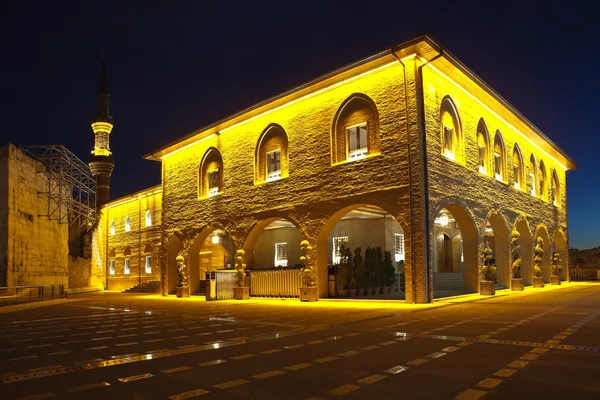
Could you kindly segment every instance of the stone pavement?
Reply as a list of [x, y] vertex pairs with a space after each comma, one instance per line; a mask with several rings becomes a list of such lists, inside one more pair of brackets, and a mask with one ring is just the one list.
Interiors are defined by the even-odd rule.
[[0, 314], [0, 399], [211, 399], [425, 399], [600, 399], [600, 284], [565, 284], [560, 287], [528, 288], [522, 293], [502, 292], [494, 298], [471, 296], [439, 301], [429, 305], [409, 305], [391, 301], [323, 301], [306, 305], [295, 300], [262, 300], [216, 302], [107, 293], [90, 293], [76, 296], [76, 300]]

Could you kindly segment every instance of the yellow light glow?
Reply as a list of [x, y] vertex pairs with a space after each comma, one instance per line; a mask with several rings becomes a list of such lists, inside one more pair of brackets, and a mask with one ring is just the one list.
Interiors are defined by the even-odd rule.
[[[480, 100], [459, 84], [431, 64], [426, 64], [426, 66], [430, 68], [438, 74], [463, 92], [475, 101], [481, 106], [517, 133], [534, 147], [543, 153], [557, 164], [562, 167], [565, 172], [568, 169], [565, 165], [547, 152], [536, 143], [527, 135], [522, 132], [513, 125], [498, 114]], [[426, 60], [420, 59], [422, 62], [426, 62]]]
[[[362, 73], [313, 92], [310, 93], [291, 101], [285, 103], [277, 107], [270, 109], [259, 114], [241, 121], [226, 128], [222, 129], [219, 133], [224, 133], [242, 125], [248, 123], [266, 115], [270, 114], [284, 108], [302, 101], [350, 82], [397, 64], [398, 62], [394, 61], [368, 71]], [[178, 152], [209, 138], [216, 134], [213, 134], [193, 142], [160, 157], [162, 160]]]
[[99, 156], [107, 156], [111, 155], [111, 151], [108, 150], [108, 149], [97, 147], [96, 146], [92, 152], [92, 154]]
[[173, 155], [191, 146], [196, 145], [196, 144], [209, 139], [217, 135], [214, 133], [210, 135], [193, 142], [178, 149], [170, 153], [161, 156], [161, 159], [164, 159]]
[[162, 189], [158, 189], [156, 190], [151, 192], [145, 193], [136, 197], [132, 197], [119, 202], [113, 204], [109, 204], [103, 207], [103, 208], [108, 209], [124, 204], [134, 201], [136, 201], [144, 197], [147, 197], [162, 192]]
[[311, 93], [310, 93], [299, 98], [288, 102], [269, 110], [247, 119], [221, 130], [221, 134], [225, 132], [264, 116], [284, 108], [311, 97], [313, 97], [324, 92], [335, 88], [342, 85], [363, 77], [384, 69], [396, 64], [396, 61], [394, 61], [383, 65], [374, 69], [370, 70], [344, 80]]
[[110, 134], [113, 128], [113, 124], [106, 122], [95, 122], [91, 124], [93, 130], [95, 134], [102, 133]]

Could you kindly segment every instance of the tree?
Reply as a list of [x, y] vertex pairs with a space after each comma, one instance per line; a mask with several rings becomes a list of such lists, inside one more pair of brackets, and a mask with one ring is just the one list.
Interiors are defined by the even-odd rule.
[[487, 240], [484, 245], [483, 254], [480, 258], [481, 258], [482, 262], [482, 266], [480, 267], [480, 271], [482, 276], [482, 280], [489, 281], [495, 281], [496, 277], [496, 267], [491, 263], [492, 255], [492, 251]]
[[395, 269], [392, 260], [391, 252], [386, 250], [383, 254], [384, 258], [383, 265], [383, 282], [384, 286], [393, 286], [395, 279]]
[[511, 243], [512, 259], [513, 261], [511, 266], [512, 276], [515, 280], [521, 278], [521, 268], [520, 245], [520, 236], [519, 232], [514, 228], [511, 233]]
[[544, 254], [543, 245], [544, 243], [542, 238], [538, 236], [537, 240], [537, 244], [535, 248], [534, 255], [534, 276], [537, 277], [542, 277], [543, 255]]
[[552, 275], [560, 277], [561, 275], [562, 270], [561, 259], [560, 255], [558, 252], [554, 252], [553, 257]]

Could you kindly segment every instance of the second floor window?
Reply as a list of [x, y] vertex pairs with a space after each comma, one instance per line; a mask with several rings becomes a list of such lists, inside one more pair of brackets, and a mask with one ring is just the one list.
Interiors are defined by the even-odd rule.
[[113, 220], [110, 225], [110, 234], [113, 235], [115, 234], [116, 230], [115, 222]]
[[496, 180], [501, 181], [503, 180], [502, 171], [502, 154], [496, 151], [494, 154], [494, 171], [496, 179]]
[[350, 160], [365, 157], [368, 152], [367, 126], [365, 122], [364, 124], [359, 125], [347, 128], [348, 140], [348, 159]]
[[520, 189], [521, 188], [521, 184], [520, 179], [521, 179], [520, 174], [520, 169], [519, 165], [514, 165], [514, 186], [516, 189]]
[[483, 146], [479, 146], [478, 149], [478, 158], [479, 172], [484, 174], [487, 172], [486, 169], [486, 164], [485, 160], [486, 154], [486, 148]]
[[208, 196], [212, 196], [218, 194], [220, 189], [220, 187], [219, 170], [217, 169], [208, 172]]
[[152, 225], [152, 216], [150, 210], [147, 210], [145, 217], [145, 221], [146, 227], [148, 227]]
[[275, 243], [275, 255], [274, 259], [275, 267], [287, 267], [288, 265], [287, 242], [282, 242], [278, 243]]
[[443, 130], [444, 150], [444, 155], [448, 157], [453, 159], [455, 158], [454, 154], [453, 143], [453, 133], [454, 135], [453, 129], [447, 126], [444, 126]]
[[280, 149], [266, 153], [266, 157], [267, 171], [267, 176], [266, 180], [269, 181], [276, 180], [281, 178], [281, 150]]
[[125, 224], [125, 232], [129, 232], [130, 230], [130, 218], [128, 217], [126, 217]]

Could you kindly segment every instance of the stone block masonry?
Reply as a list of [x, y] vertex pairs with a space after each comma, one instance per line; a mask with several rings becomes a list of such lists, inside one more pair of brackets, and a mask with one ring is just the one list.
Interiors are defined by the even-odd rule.
[[0, 148], [0, 223], [0, 286], [38, 285], [47, 284], [61, 284], [68, 285], [68, 233], [68, 225], [48, 218], [48, 178], [44, 172], [37, 172], [39, 166], [37, 161], [33, 160], [13, 145], [9, 144]]

